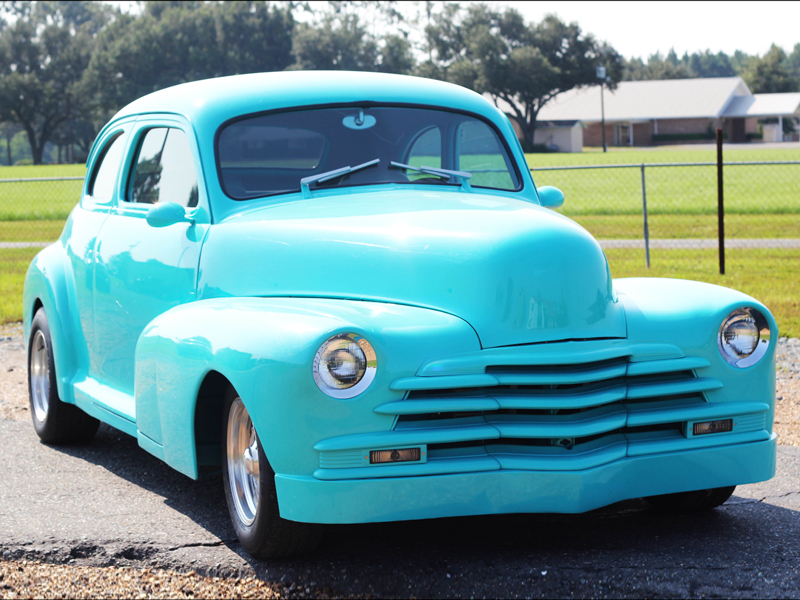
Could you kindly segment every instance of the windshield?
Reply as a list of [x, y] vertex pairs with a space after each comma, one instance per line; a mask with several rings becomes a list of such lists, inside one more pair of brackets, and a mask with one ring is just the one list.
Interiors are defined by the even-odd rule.
[[[464, 172], [469, 178], [469, 186], [513, 191], [521, 188], [517, 172], [505, 146], [492, 126], [473, 116], [443, 110], [386, 106], [363, 108], [332, 108], [275, 113], [242, 119], [224, 126], [218, 137], [217, 157], [223, 189], [233, 199], [245, 199], [300, 191], [303, 178], [312, 191], [334, 187], [391, 183], [414, 185], [459, 186], [460, 179], [422, 170], [423, 168]], [[379, 159], [369, 168], [353, 168]], [[337, 177], [329, 177], [336, 170], [343, 172]], [[398, 168], [392, 162], [415, 168]]]

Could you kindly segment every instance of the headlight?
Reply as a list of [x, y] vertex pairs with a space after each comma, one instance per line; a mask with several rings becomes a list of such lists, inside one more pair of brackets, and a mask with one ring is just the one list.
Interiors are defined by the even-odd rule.
[[729, 364], [741, 368], [749, 367], [757, 363], [766, 352], [769, 346], [770, 332], [767, 320], [758, 310], [751, 308], [742, 308], [736, 310], [729, 315], [720, 328], [718, 336], [718, 347], [723, 357]]
[[375, 351], [369, 342], [360, 335], [351, 333], [337, 335], [327, 340], [319, 349], [315, 357], [313, 365], [313, 374], [315, 382], [321, 391], [334, 398], [345, 399], [357, 396], [367, 388], [375, 377], [377, 362]]

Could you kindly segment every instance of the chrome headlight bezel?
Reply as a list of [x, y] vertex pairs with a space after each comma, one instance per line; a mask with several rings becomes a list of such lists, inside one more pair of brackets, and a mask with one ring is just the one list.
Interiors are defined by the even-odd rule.
[[[733, 311], [724, 319], [719, 329], [717, 337], [718, 350], [725, 361], [732, 366], [739, 368], [746, 368], [754, 365], [759, 362], [769, 349], [770, 339], [770, 332], [769, 323], [764, 315], [756, 309], [751, 307], [743, 307]], [[751, 353], [742, 356], [734, 350], [725, 335], [731, 326], [746, 319], [756, 329], [756, 342]]]
[[[354, 333], [342, 333], [331, 337], [322, 344], [315, 355], [312, 368], [314, 380], [318, 388], [328, 396], [338, 399], [348, 399], [359, 395], [367, 389], [374, 379], [377, 371], [377, 357], [372, 345], [361, 335]], [[331, 347], [356, 355], [354, 351], [360, 351], [363, 362], [363, 369], [358, 369], [357, 379], [350, 385], [337, 385], [331, 383], [335, 376], [329, 372], [326, 356]]]

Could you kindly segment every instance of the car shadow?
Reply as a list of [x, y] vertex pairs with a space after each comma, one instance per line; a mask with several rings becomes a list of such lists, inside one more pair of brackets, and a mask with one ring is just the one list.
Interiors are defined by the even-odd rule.
[[[181, 475], [137, 446], [136, 440], [103, 425], [91, 446], [58, 448], [62, 452], [90, 461], [135, 485], [163, 497], [166, 504], [207, 530], [240, 555], [259, 577], [272, 581], [292, 581], [304, 585], [325, 586], [345, 595], [370, 594], [397, 596], [486, 596], [530, 594], [528, 586], [553, 581], [554, 570], [576, 574], [586, 581], [608, 578], [609, 574], [682, 569], [727, 573], [730, 568], [745, 575], [761, 567], [767, 557], [800, 556], [800, 511], [737, 496], [715, 511], [696, 515], [666, 515], [651, 511], [643, 500], [625, 501], [581, 515], [527, 514], [447, 518], [432, 520], [356, 525], [325, 526], [322, 546], [313, 554], [296, 559], [262, 561], [251, 558], [234, 541], [219, 473], [213, 473], [195, 481]], [[213, 574], [215, 565], [195, 562], [184, 567]], [[719, 589], [753, 590], [746, 580]], [[552, 595], [563, 593], [564, 587], [551, 587]], [[693, 595], [695, 589], [685, 589], [677, 595]]]

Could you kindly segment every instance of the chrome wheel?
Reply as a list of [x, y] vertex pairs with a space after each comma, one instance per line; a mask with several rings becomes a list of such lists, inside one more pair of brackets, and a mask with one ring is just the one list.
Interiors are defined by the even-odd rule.
[[228, 474], [231, 494], [238, 518], [244, 526], [249, 527], [255, 520], [260, 496], [259, 483], [259, 460], [258, 439], [251, 419], [241, 399], [237, 397], [232, 403], [228, 417], [227, 436], [227, 460]]
[[49, 408], [50, 380], [48, 351], [46, 339], [41, 329], [37, 330], [32, 341], [29, 370], [30, 375], [31, 397], [35, 418], [42, 423], [46, 420]]

